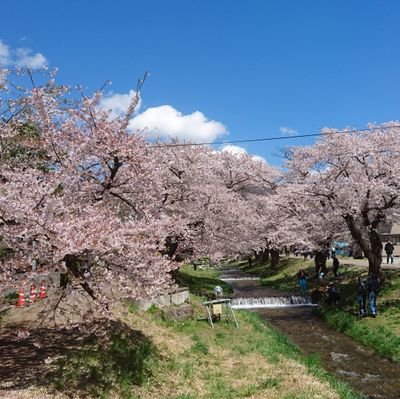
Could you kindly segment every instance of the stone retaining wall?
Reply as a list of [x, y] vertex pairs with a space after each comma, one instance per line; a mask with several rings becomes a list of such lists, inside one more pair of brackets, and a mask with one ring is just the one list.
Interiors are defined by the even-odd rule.
[[151, 301], [147, 300], [142, 300], [137, 302], [139, 310], [145, 311], [149, 309], [153, 304], [161, 308], [172, 306], [178, 306], [190, 301], [189, 288], [183, 287], [172, 293], [168, 293], [160, 296]]

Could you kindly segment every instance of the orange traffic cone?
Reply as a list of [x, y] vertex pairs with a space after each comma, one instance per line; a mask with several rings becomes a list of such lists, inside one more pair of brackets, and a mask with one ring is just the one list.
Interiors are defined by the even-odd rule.
[[21, 288], [19, 292], [19, 295], [16, 306], [19, 307], [24, 307], [25, 305], [25, 299], [24, 290]]
[[35, 287], [32, 283], [30, 290], [29, 302], [34, 303], [36, 300], [36, 292]]
[[46, 293], [44, 281], [42, 281], [40, 288], [39, 299], [43, 299], [46, 298]]

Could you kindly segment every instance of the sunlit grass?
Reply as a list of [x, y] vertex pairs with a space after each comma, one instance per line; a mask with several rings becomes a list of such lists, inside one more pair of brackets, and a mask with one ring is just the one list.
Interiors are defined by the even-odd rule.
[[193, 265], [186, 265], [180, 268], [177, 274], [176, 279], [179, 285], [189, 287], [191, 293], [194, 294], [205, 297], [212, 295], [214, 287], [218, 285], [222, 287], [225, 293], [231, 293], [232, 291], [231, 287], [226, 283], [218, 279], [221, 273], [221, 272], [213, 268], [208, 267], [204, 269], [200, 269], [194, 270]]
[[[351, 258], [341, 257], [340, 275], [336, 281], [340, 294], [340, 301], [338, 307], [334, 309], [323, 304], [316, 312], [331, 326], [364, 344], [373, 348], [383, 355], [400, 362], [400, 272], [384, 270], [385, 281], [378, 296], [378, 318], [368, 318], [358, 319], [358, 306], [356, 301], [357, 293], [357, 278], [361, 276], [366, 279], [367, 271], [365, 267], [356, 266], [351, 264]], [[279, 266], [272, 269], [269, 264], [257, 264], [251, 268], [245, 267], [246, 272], [252, 273], [263, 276], [262, 285], [279, 289], [292, 293], [299, 293], [299, 289], [296, 274], [300, 268], [304, 269], [308, 277], [309, 292], [318, 288], [319, 284], [315, 274], [314, 260], [303, 260], [303, 258], [281, 258]], [[326, 282], [333, 281], [333, 275], [329, 272], [330, 262], [328, 262], [328, 273]]]
[[[192, 296], [195, 317], [179, 321], [165, 317], [163, 310], [155, 307], [146, 312], [140, 312], [137, 307], [129, 303], [120, 304], [114, 311], [114, 316], [124, 328], [113, 333], [108, 345], [104, 346], [95, 339], [82, 343], [82, 348], [59, 359], [58, 373], [52, 377], [53, 386], [62, 391], [70, 390], [100, 398], [145, 399], [206, 399], [267, 398], [271, 399], [292, 398], [354, 399], [359, 397], [346, 385], [339, 382], [324, 370], [318, 358], [303, 355], [297, 346], [289, 339], [264, 322], [257, 314], [247, 311], [236, 312], [240, 328], [225, 316], [211, 328], [204, 319], [205, 309], [202, 305], [203, 298]], [[219, 283], [217, 270], [190, 270], [185, 274], [190, 276], [194, 287], [203, 287], [201, 282], [209, 281], [209, 290]]]

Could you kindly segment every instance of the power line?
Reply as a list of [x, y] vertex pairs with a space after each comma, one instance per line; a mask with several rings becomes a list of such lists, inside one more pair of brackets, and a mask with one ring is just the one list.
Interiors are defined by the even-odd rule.
[[400, 124], [395, 125], [374, 127], [362, 129], [346, 129], [339, 131], [320, 133], [307, 134], [288, 136], [279, 136], [259, 138], [252, 139], [232, 140], [211, 142], [193, 143], [181, 143], [161, 144], [153, 145], [152, 148], [179, 147], [193, 146], [214, 145], [233, 144], [238, 143], [261, 142], [267, 141], [288, 140], [300, 138], [313, 137], [353, 133], [372, 132], [380, 130], [385, 130], [395, 128], [400, 128]]

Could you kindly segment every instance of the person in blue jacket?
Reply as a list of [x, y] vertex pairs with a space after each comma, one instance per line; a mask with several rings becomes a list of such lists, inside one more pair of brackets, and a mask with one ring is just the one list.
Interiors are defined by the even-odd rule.
[[300, 288], [300, 290], [303, 295], [307, 292], [308, 288], [307, 279], [306, 275], [303, 269], [300, 269], [300, 270], [297, 275], [298, 281]]

